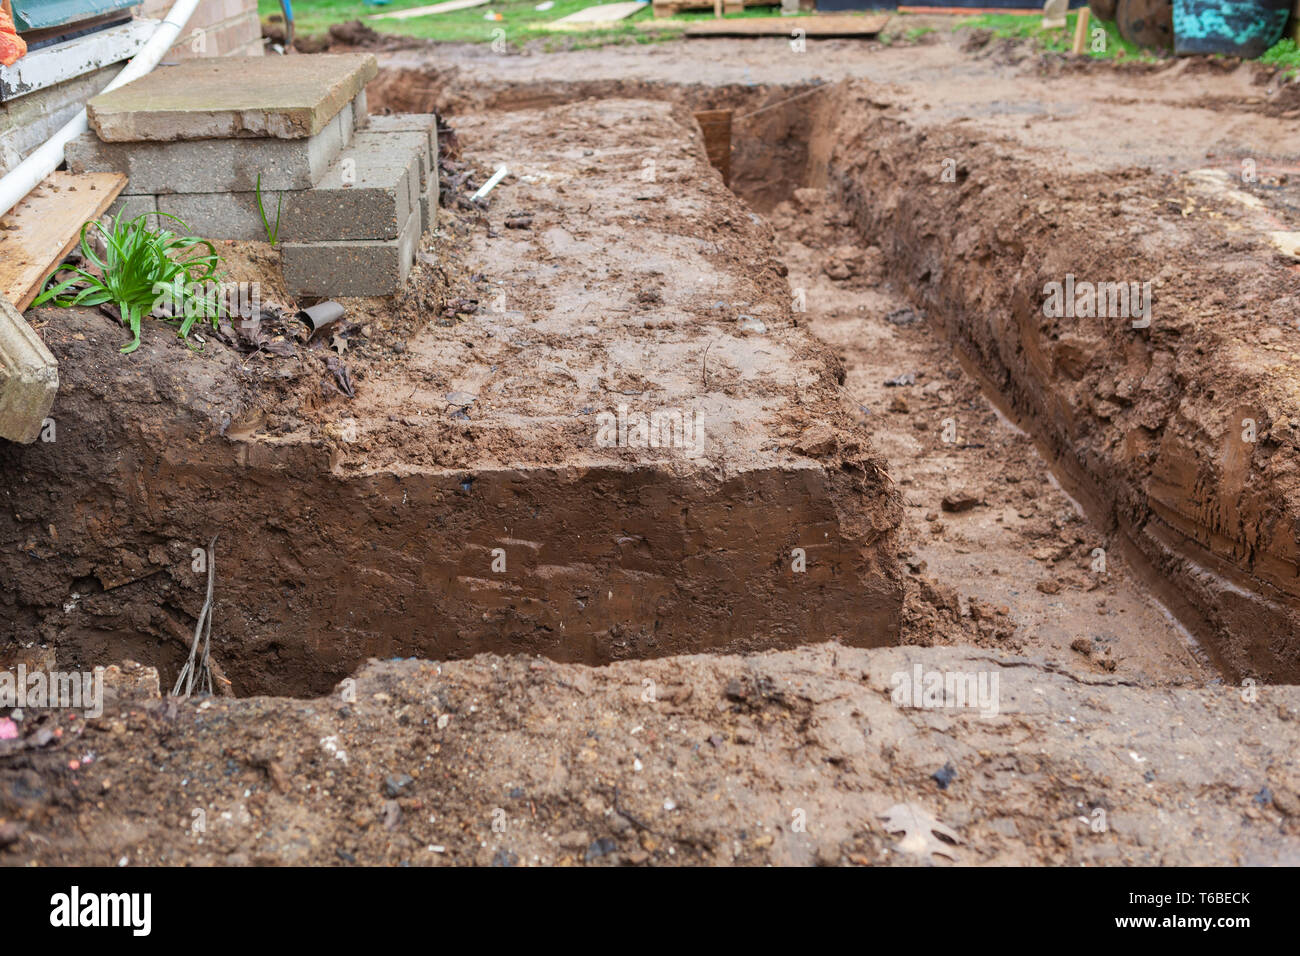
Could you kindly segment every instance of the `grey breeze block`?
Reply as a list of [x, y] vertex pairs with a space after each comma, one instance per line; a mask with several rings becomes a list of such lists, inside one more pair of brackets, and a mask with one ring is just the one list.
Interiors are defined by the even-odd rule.
[[[395, 151], [382, 155], [353, 146], [345, 151], [317, 185], [307, 190], [263, 192], [262, 199], [268, 221], [274, 225], [279, 207], [280, 241], [301, 242], [361, 239], [372, 240], [397, 238], [413, 209], [418, 208], [418, 195], [412, 205], [413, 184], [418, 180], [418, 158], [411, 152]], [[256, 192], [223, 192], [219, 193], [180, 193], [157, 196], [158, 211], [179, 217], [195, 234], [210, 238], [262, 240], [266, 235], [257, 206]]]
[[412, 210], [398, 238], [389, 240], [352, 240], [306, 243], [285, 243], [281, 246], [283, 275], [288, 291], [296, 297], [331, 296], [349, 297], [390, 295], [397, 292], [410, 270], [420, 233], [420, 216], [418, 208]]
[[251, 192], [257, 188], [259, 174], [263, 190], [308, 189], [322, 178], [341, 153], [354, 139], [354, 110], [344, 108], [319, 133], [304, 139], [215, 139], [167, 142], [103, 143], [92, 133], [86, 133], [69, 143], [65, 152], [69, 170], [75, 173], [94, 172], [120, 172], [128, 175], [127, 195], [230, 192]]
[[420, 196], [422, 232], [427, 232], [432, 227], [439, 200], [439, 183], [437, 129], [436, 115], [428, 114], [393, 114], [373, 116], [369, 118], [368, 130], [372, 133], [418, 133], [426, 136], [427, 141], [421, 154]]

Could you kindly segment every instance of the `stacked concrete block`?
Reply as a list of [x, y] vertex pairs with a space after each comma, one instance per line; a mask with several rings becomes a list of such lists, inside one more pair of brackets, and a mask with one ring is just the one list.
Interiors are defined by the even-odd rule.
[[[172, 68], [202, 74], [191, 77], [176, 74], [148, 89], [135, 89], [149, 77], [92, 100], [87, 111], [95, 132], [85, 134], [67, 147], [68, 166], [75, 171], [121, 171], [130, 182], [113, 211], [132, 215], [155, 211], [182, 219], [191, 233], [210, 239], [267, 239], [256, 192], [272, 228], [278, 213], [284, 280], [297, 297], [383, 295], [395, 293], [410, 270], [421, 234], [431, 226], [438, 202], [436, 118], [410, 114], [369, 118], [364, 87], [378, 70], [372, 55], [278, 57], [212, 61]], [[192, 92], [183, 79], [202, 88]]]
[[396, 138], [404, 134], [417, 134], [423, 137], [423, 142], [413, 137], [410, 144], [417, 149], [420, 160], [420, 202], [422, 231], [428, 231], [432, 226], [432, 218], [439, 201], [438, 157], [436, 117], [428, 114], [397, 114], [371, 117], [369, 127], [370, 135]]

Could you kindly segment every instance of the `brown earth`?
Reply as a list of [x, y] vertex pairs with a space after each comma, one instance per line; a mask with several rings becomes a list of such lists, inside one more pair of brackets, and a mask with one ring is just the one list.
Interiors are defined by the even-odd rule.
[[[90, 666], [114, 645], [175, 677], [206, 579], [192, 570], [190, 553], [216, 536], [220, 597], [213, 626], [225, 636], [217, 658], [236, 693], [322, 693], [369, 656], [462, 657], [482, 651], [524, 651], [591, 663], [708, 649], [749, 650], [831, 638], [866, 646], [896, 642], [903, 597], [893, 533], [900, 519], [897, 497], [841, 396], [842, 369], [823, 345], [795, 323], [770, 230], [723, 187], [688, 119], [665, 103], [612, 100], [465, 122], [486, 169], [507, 158], [521, 174], [495, 191], [492, 213], [440, 247], [459, 244], [456, 300], [472, 309], [473, 320], [425, 322], [408, 333], [401, 318], [377, 318], [341, 357], [328, 350], [253, 361], [213, 340], [197, 355], [156, 326], [130, 359], [114, 355], [115, 330], [97, 314], [37, 313], [47, 343], [66, 371], [55, 411], [58, 441], [0, 451], [25, 484], [7, 489], [0, 576], [15, 583], [0, 604], [0, 620], [18, 643], [51, 643], [61, 666]], [[632, 426], [601, 444], [602, 416], [662, 415], [669, 425], [639, 438]], [[345, 400], [323, 360], [347, 359], [355, 399]], [[426, 264], [405, 300], [419, 312], [425, 284], [443, 282]], [[377, 311], [374, 304], [356, 303], [358, 319]]]
[[[216, 658], [237, 691], [322, 695], [366, 656], [441, 659], [374, 662], [325, 697], [157, 701], [153, 671], [133, 665], [103, 719], [26, 714], [18, 741], [0, 742], [0, 859], [5, 862], [376, 863], [1270, 864], [1300, 862], [1296, 687], [1222, 687], [1244, 676], [1295, 681], [1298, 648], [1295, 261], [1268, 234], [1293, 228], [1300, 198], [1296, 90], [1270, 71], [1193, 61], [1124, 67], [1028, 54], [1022, 45], [941, 36], [902, 48], [830, 40], [795, 55], [783, 41], [709, 41], [507, 57], [456, 47], [386, 53], [371, 109], [442, 110], [453, 119], [478, 182], [500, 162], [514, 169], [485, 216], [447, 212], [402, 300], [348, 303], [360, 326], [340, 354], [294, 346], [283, 360], [208, 344], [200, 360], [155, 325], [135, 358], [114, 355], [120, 333], [98, 314], [43, 314], [43, 335], [74, 376], [55, 445], [0, 456], [13, 475], [0, 516], [0, 619], [11, 631], [8, 656], [78, 667], [135, 657], [175, 674], [203, 598], [189, 553], [221, 527]], [[570, 415], [628, 391], [680, 406], [714, 395], [723, 444], [701, 457], [593, 447]], [[1068, 273], [1096, 281], [1155, 281], [1153, 322], [1044, 316], [1043, 285]], [[997, 715], [896, 705], [889, 689], [912, 669], [1000, 678]], [[689, 108], [735, 108], [734, 190], [769, 221], [757, 221], [706, 168]], [[962, 842], [917, 853], [880, 819], [900, 802], [930, 813]], [[612, 548], [584, 552], [538, 513], [551, 506], [575, 528], [635, 524]], [[814, 647], [741, 656], [680, 654], [705, 647], [742, 651], [832, 637], [870, 643], [896, 637], [906, 648]], [[500, 542], [531, 557], [512, 591], [482, 572]], [[810, 526], [834, 542], [802, 579], [789, 574], [789, 556]], [[661, 519], [680, 493], [707, 516], [691, 536]], [[593, 667], [525, 655], [448, 658], [522, 649], [577, 662], [676, 654]], [[593, 581], [622, 573], [618, 599], [595, 607]], [[232, 249], [251, 276], [267, 272], [264, 249]], [[732, 285], [724, 294], [692, 295], [701, 271]], [[339, 392], [338, 360], [346, 360], [357, 397]], [[576, 603], [592, 624], [587, 642], [572, 631]], [[1256, 442], [1241, 442], [1241, 418], [1255, 418]], [[413, 489], [423, 525], [406, 516]]]
[[[100, 720], [42, 723], [62, 734], [41, 748], [0, 746], [0, 861], [100, 865], [431, 865], [765, 865], [1187, 865], [1296, 865], [1300, 860], [1300, 688], [1267, 686], [1248, 702], [1239, 689], [1139, 689], [1105, 677], [1081, 678], [1032, 660], [958, 648], [860, 649], [826, 645], [746, 656], [692, 655], [591, 668], [518, 655], [449, 662], [408, 661], [370, 664], [330, 696], [309, 701], [267, 697], [184, 702], [151, 698], [148, 673], [125, 672], [111, 709]], [[998, 679], [998, 714], [983, 717], [977, 708], [904, 708], [890, 698], [915, 669]], [[913, 852], [880, 818], [898, 804], [912, 804], [952, 830], [960, 844], [932, 838]]]
[[[902, 293], [945, 325], [948, 339], [1000, 409], [1033, 436], [1067, 488], [1228, 676], [1300, 680], [1300, 489], [1295, 452], [1300, 436], [1300, 341], [1297, 242], [1271, 239], [1293, 228], [1300, 205], [1296, 87], [1270, 68], [1193, 59], [1121, 65], [1028, 53], [1027, 46], [959, 33], [901, 49], [830, 40], [795, 54], [785, 41], [704, 41], [537, 56], [494, 56], [479, 48], [450, 48], [429, 68], [413, 50], [386, 55], [374, 98], [377, 108], [511, 109], [601, 95], [656, 95], [699, 108], [736, 108], [735, 188], [764, 212], [799, 186], [830, 187], [832, 203], [851, 212], [860, 248], [877, 247]], [[1091, 282], [1153, 282], [1153, 327], [1133, 330], [1128, 319], [1045, 318], [1044, 286], [1069, 274]]]

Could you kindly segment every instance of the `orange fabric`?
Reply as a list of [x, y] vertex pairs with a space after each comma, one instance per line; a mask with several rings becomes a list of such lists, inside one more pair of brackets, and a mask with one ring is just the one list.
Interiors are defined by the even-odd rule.
[[0, 4], [0, 65], [9, 66], [26, 54], [27, 46], [24, 40], [18, 35], [7, 3]]

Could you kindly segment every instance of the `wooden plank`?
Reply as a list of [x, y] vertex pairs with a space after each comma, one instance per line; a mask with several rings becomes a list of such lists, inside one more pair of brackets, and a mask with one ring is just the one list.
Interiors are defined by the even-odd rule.
[[32, 443], [39, 437], [55, 398], [58, 386], [57, 363], [41, 339], [7, 298], [0, 294], [0, 438], [22, 443]]
[[1077, 15], [1076, 27], [1073, 39], [1072, 52], [1077, 55], [1083, 53], [1088, 31], [1090, 16], [1090, 8], [1084, 6]]
[[725, 20], [707, 20], [689, 24], [684, 31], [686, 37], [742, 36], [771, 36], [789, 37], [794, 29], [803, 29], [805, 37], [871, 37], [877, 35], [889, 20], [889, 15], [819, 15], [802, 17], [759, 17]]
[[372, 15], [365, 18], [369, 20], [392, 19], [400, 20], [455, 11], [485, 5], [490, 0], [444, 0], [444, 2], [426, 6]]
[[0, 221], [0, 292], [23, 311], [39, 293], [42, 284], [79, 240], [83, 224], [104, 214], [126, 185], [126, 177], [117, 173], [94, 173], [78, 175], [65, 172], [53, 172]]
[[628, 2], [607, 3], [585, 8], [554, 21], [547, 25], [548, 29], [564, 29], [575, 25], [581, 28], [593, 25], [605, 25], [619, 21], [641, 10], [646, 4], [637, 0], [629, 0]]
[[[715, 0], [653, 0], [653, 16], [657, 18], [668, 18], [687, 10], [708, 10], [715, 9]], [[779, 0], [722, 0], [723, 12], [728, 14], [742, 12], [746, 7], [779, 5]]]
[[968, 17], [982, 15], [1041, 16], [1042, 12], [1042, 6], [1027, 8], [939, 7], [902, 5], [897, 8], [898, 13], [933, 15], [942, 15]]
[[133, 20], [128, 24], [32, 51], [9, 67], [0, 66], [0, 103], [38, 90], [57, 85], [107, 66], [129, 59], [135, 55], [157, 28], [159, 20]]

